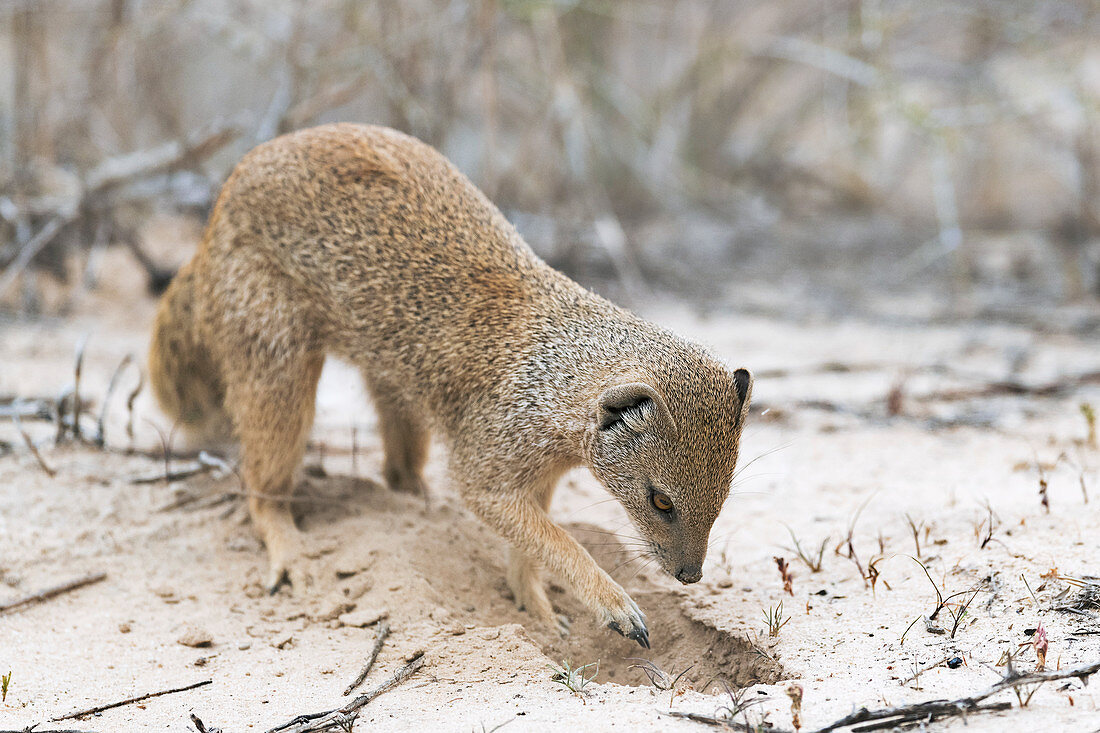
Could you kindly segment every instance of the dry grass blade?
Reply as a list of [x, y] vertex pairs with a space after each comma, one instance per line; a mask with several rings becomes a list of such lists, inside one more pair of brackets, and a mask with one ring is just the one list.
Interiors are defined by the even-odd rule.
[[626, 658], [637, 663], [630, 665], [629, 669], [640, 669], [656, 689], [663, 691], [673, 690], [681, 678], [695, 666], [689, 666], [675, 676], [663, 670], [652, 661], [640, 658]]
[[[719, 706], [712, 715], [683, 712], [670, 712], [665, 714], [676, 717], [717, 726], [727, 730], [743, 731], [747, 733], [756, 733], [761, 730], [761, 726], [749, 724], [747, 717], [741, 722], [734, 720], [739, 715], [744, 716], [747, 710], [756, 705], [761, 704], [764, 700], [757, 698], [745, 700], [746, 690], [743, 688], [735, 689], [723, 682], [722, 684], [729, 699], [728, 703]], [[773, 733], [785, 733], [787, 732], [769, 726], [767, 730]]]
[[132, 354], [127, 354], [119, 363], [111, 377], [101, 408], [97, 421], [96, 434], [94, 442], [96, 446], [102, 448], [105, 444], [105, 426], [106, 416], [110, 400], [116, 389], [121, 375], [125, 368], [134, 362], [134, 358]]
[[90, 338], [89, 334], [85, 334], [79, 342], [76, 351], [74, 368], [73, 401], [73, 411], [71, 428], [73, 437], [77, 440], [82, 440], [83, 436], [80, 420], [83, 405], [80, 396], [80, 390], [84, 359], [87, 343]]
[[828, 535], [823, 539], [820, 546], [816, 552], [816, 557], [804, 551], [797, 537], [791, 528], [788, 526], [786, 527], [794, 545], [793, 550], [798, 557], [809, 569], [813, 573], [817, 573], [821, 571], [823, 562], [823, 556], [829, 540]]
[[1053, 610], [1082, 612], [1096, 610], [1100, 610], [1100, 581], [1088, 577], [1082, 578], [1060, 575], [1059, 579], [1080, 590], [1071, 602], [1052, 607]]

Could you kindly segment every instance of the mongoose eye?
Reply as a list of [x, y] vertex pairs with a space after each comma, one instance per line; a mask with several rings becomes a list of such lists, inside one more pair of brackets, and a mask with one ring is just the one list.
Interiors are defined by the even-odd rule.
[[670, 498], [666, 494], [659, 492], [654, 492], [651, 496], [651, 502], [656, 509], [665, 513], [671, 512], [673, 508], [673, 504]]

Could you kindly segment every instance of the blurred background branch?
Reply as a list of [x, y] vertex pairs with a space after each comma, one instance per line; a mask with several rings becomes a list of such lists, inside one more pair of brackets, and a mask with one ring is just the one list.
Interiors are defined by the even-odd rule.
[[[554, 264], [628, 302], [655, 288], [677, 291], [705, 306], [831, 314], [871, 310], [898, 316], [987, 315], [1095, 302], [1100, 289], [1100, 7], [1094, 2], [981, 0], [913, 2], [882, 0], [735, 2], [716, 0], [409, 0], [383, 3], [340, 0], [2, 0], [0, 9], [0, 252], [0, 304], [34, 312], [40, 277], [68, 280], [90, 269], [95, 249], [125, 243], [160, 288], [180, 256], [159, 261], [141, 232], [151, 216], [204, 217], [230, 167], [250, 146], [283, 132], [327, 121], [352, 120], [396, 126], [437, 146], [493, 198], [540, 253]], [[905, 294], [904, 307], [884, 302]]]

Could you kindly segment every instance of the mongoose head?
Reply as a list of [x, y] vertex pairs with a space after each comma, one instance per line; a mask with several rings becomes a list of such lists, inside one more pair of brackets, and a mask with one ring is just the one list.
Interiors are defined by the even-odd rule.
[[729, 493], [738, 454], [739, 441], [751, 396], [752, 378], [746, 369], [731, 371], [708, 358], [667, 375], [638, 378], [635, 374], [605, 389], [595, 401], [590, 429], [590, 465], [594, 474], [622, 504], [662, 569], [685, 584], [700, 581], [711, 528]]

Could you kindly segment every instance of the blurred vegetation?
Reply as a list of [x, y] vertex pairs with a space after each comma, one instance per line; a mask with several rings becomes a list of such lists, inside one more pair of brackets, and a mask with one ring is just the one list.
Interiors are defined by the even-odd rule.
[[280, 133], [326, 121], [349, 120], [392, 125], [436, 145], [486, 191], [546, 259], [588, 282], [601, 282], [628, 301], [651, 288], [671, 288], [708, 305], [782, 309], [797, 301], [828, 313], [878, 305], [878, 296], [908, 295], [906, 308], [979, 314], [1031, 305], [1095, 304], [1100, 284], [1100, 5], [1093, 0], [880, 0], [741, 2], [714, 0], [393, 0], [6, 0], [0, 10], [0, 303], [33, 310], [36, 278], [91, 271], [97, 249], [126, 243], [160, 285], [174, 263], [158, 262], [143, 239], [143, 224], [156, 212], [203, 217], [232, 165], [250, 146]]

